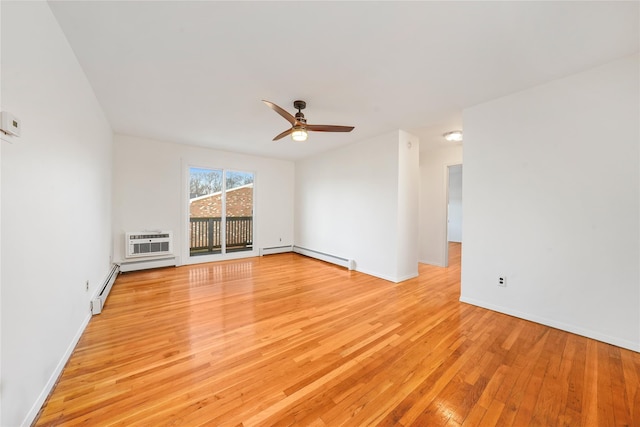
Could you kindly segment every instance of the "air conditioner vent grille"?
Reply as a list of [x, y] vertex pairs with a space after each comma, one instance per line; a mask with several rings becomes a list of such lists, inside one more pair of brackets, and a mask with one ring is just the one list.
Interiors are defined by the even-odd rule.
[[150, 256], [156, 256], [171, 255], [173, 251], [172, 242], [172, 232], [159, 232], [155, 233], [149, 232], [130, 232], [125, 235], [126, 257], [130, 258]]
[[165, 238], [170, 238], [170, 234], [169, 233], [147, 234], [133, 234], [127, 233], [129, 237], [127, 238], [130, 240], [150, 239]]

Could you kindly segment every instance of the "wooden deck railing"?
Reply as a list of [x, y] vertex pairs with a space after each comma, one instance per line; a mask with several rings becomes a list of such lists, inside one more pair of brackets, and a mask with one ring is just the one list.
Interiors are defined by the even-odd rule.
[[[217, 253], [221, 251], [222, 246], [221, 217], [206, 217], [204, 218], [190, 218], [190, 254], [197, 254]], [[252, 249], [253, 237], [253, 217], [226, 217], [226, 252], [248, 250]]]

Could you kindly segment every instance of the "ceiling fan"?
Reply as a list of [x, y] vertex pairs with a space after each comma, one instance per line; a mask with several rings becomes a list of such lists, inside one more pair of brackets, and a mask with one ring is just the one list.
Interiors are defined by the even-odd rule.
[[307, 138], [307, 131], [332, 132], [349, 132], [353, 130], [354, 126], [324, 125], [316, 125], [308, 124], [301, 110], [306, 107], [306, 102], [301, 100], [294, 101], [293, 106], [299, 111], [293, 116], [285, 110], [277, 105], [269, 101], [263, 100], [264, 103], [288, 121], [292, 126], [291, 128], [279, 134], [273, 138], [274, 142], [288, 135], [291, 135], [294, 141], [305, 141]]

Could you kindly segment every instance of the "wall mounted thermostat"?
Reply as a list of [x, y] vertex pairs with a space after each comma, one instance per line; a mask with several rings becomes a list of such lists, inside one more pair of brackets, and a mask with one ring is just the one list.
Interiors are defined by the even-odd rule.
[[7, 112], [0, 112], [0, 130], [5, 134], [14, 136], [19, 137], [21, 132], [21, 127], [20, 120], [11, 114]]

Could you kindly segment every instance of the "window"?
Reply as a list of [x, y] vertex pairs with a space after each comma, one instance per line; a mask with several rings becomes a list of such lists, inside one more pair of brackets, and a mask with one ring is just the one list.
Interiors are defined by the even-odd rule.
[[248, 172], [190, 167], [189, 172], [190, 199], [189, 204], [189, 232], [190, 256], [222, 254], [233, 252], [249, 251], [253, 249], [253, 219], [254, 177], [253, 173]]

